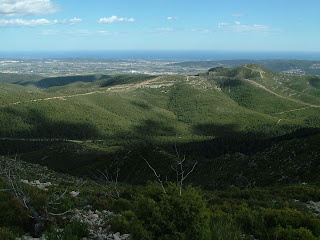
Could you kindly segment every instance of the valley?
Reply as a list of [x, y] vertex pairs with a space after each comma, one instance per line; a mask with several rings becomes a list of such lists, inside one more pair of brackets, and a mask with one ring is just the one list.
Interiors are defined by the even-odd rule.
[[[127, 168], [127, 158], [133, 159], [126, 170], [128, 175], [133, 175], [129, 171], [134, 167], [138, 167], [141, 163], [140, 155], [150, 148], [157, 152], [151, 162], [156, 162], [158, 158], [166, 158], [168, 163], [161, 163], [159, 171], [165, 171], [175, 155], [175, 147], [185, 155], [190, 163], [197, 161], [211, 161], [227, 154], [244, 154], [250, 156], [278, 144], [282, 136], [294, 135], [283, 139], [289, 141], [294, 138], [296, 132], [306, 132], [306, 137], [310, 137], [317, 133], [320, 125], [319, 117], [320, 107], [318, 77], [304, 76], [299, 77], [279, 74], [254, 64], [231, 69], [218, 67], [196, 76], [172, 75], [151, 76], [147, 75], [103, 75], [99, 74], [78, 76], [46, 78], [14, 82], [2, 82], [0, 87], [1, 95], [1, 155], [17, 154], [21, 159], [42, 164], [78, 175], [88, 174], [87, 167], [120, 164]], [[140, 177], [131, 178], [130, 183], [142, 183], [153, 176], [142, 172]], [[202, 173], [201, 162], [196, 172]], [[61, 164], [73, 167], [68, 171]], [[200, 178], [196, 183], [202, 185]], [[8, 96], [8, 89], [13, 89]], [[46, 158], [45, 163], [39, 160]], [[71, 163], [79, 160], [79, 164]], [[167, 177], [174, 174], [169, 172]], [[123, 177], [124, 182], [129, 178]]]
[[[259, 65], [250, 63], [234, 68], [214, 67], [196, 74], [157, 74], [99, 73], [74, 76], [49, 76], [5, 73], [0, 74], [0, 183], [4, 190], [0, 192], [0, 211], [12, 203], [12, 212], [6, 212], [10, 231], [21, 234], [33, 227], [32, 235], [56, 236], [54, 230], [45, 227], [37, 232], [36, 225], [28, 220], [27, 214], [42, 214], [42, 219], [50, 219], [51, 226], [61, 226], [65, 221], [64, 216], [74, 219], [60, 233], [67, 234], [67, 230], [78, 236], [102, 237], [106, 239], [142, 239], [141, 221], [155, 209], [171, 207], [164, 217], [162, 210], [157, 213], [168, 220], [163, 221], [155, 217], [152, 222], [165, 225], [177, 216], [192, 224], [201, 221], [203, 228], [200, 232], [187, 233], [205, 239], [210, 232], [212, 239], [270, 239], [300, 232], [311, 239], [320, 236], [319, 224], [320, 176], [320, 77], [313, 75], [295, 76], [274, 72]], [[173, 215], [172, 205], [198, 212], [192, 219], [187, 216]], [[34, 211], [19, 209], [14, 201], [19, 201], [24, 194], [28, 196], [27, 206], [33, 206]], [[6, 191], [9, 182], [24, 192], [14, 198]], [[147, 231], [160, 237], [163, 231], [148, 225]], [[23, 212], [22, 220], [12, 218], [18, 211]], [[0, 224], [8, 224], [2, 219], [0, 213]], [[59, 199], [59, 205], [51, 205]]]

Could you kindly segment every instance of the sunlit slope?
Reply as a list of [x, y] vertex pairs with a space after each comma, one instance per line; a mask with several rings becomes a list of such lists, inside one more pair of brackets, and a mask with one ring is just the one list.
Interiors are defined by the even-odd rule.
[[298, 128], [309, 127], [320, 127], [319, 88], [319, 78], [310, 76], [298, 77], [286, 76], [274, 73], [257, 65], [248, 65], [233, 69], [213, 69], [206, 74], [198, 76], [167, 76], [121, 75], [105, 76], [99, 75], [67, 78], [61, 83], [58, 78], [25, 83], [0, 85], [1, 96], [0, 101], [0, 137], [23, 138], [96, 139], [108, 139], [113, 143], [140, 139], [164, 142], [169, 141], [174, 142], [178, 137], [182, 140], [189, 141], [211, 138], [233, 132], [252, 132], [273, 136], [283, 134]]
[[248, 109], [263, 113], [289, 121], [296, 120], [300, 124], [304, 124], [300, 121], [307, 121], [319, 115], [320, 104], [319, 77], [311, 76], [300, 76], [302, 77], [284, 75], [272, 72], [257, 65], [252, 64], [233, 69], [214, 68], [209, 71], [207, 78], [219, 87], [223, 92], [240, 105]]

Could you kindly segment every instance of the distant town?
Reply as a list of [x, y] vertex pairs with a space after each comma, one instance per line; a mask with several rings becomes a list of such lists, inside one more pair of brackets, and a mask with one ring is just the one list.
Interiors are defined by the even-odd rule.
[[48, 77], [63, 76], [69, 76], [99, 73], [103, 74], [118, 73], [161, 75], [173, 75], [177, 74], [192, 75], [207, 71], [211, 68], [219, 66], [220, 67], [230, 68], [242, 66], [247, 64], [254, 63], [276, 72], [291, 75], [306, 75], [304, 74], [320, 75], [320, 61], [294, 60], [236, 60], [206, 61], [161, 60], [137, 59], [115, 59], [93, 58], [12, 58], [0, 58], [0, 73], [31, 74]]
[[168, 75], [185, 73], [206, 71], [208, 68], [181, 67], [174, 64], [178, 61], [148, 60], [129, 60], [107, 59], [13, 59], [0, 59], [0, 72], [5, 73], [30, 74], [34, 74], [46, 76], [61, 76], [80, 75], [94, 73], [125, 73], [148, 74], [155, 75], [162, 74]]

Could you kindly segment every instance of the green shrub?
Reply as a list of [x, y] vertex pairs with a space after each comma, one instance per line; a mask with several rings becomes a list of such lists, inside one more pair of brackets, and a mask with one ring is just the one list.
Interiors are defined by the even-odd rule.
[[127, 211], [128, 210], [132, 208], [132, 206], [130, 202], [131, 201], [129, 201], [125, 199], [116, 199], [118, 200], [114, 200], [113, 205], [112, 211], [117, 212]]
[[289, 226], [285, 228], [278, 226], [275, 230], [275, 238], [278, 240], [317, 240], [317, 238], [313, 235], [311, 231], [305, 228], [301, 227], [297, 229], [293, 229], [292, 226]]
[[320, 189], [315, 186], [311, 185], [304, 185], [300, 186], [293, 186], [287, 187], [283, 189], [279, 190], [280, 189], [276, 189], [275, 192], [284, 197], [286, 197], [292, 199], [297, 199], [306, 202], [312, 199], [314, 201], [319, 201], [320, 199]]
[[126, 211], [132, 208], [130, 201], [127, 200], [122, 198], [118, 199], [114, 199], [110, 197], [111, 198], [105, 199], [96, 199], [93, 203], [93, 209], [96, 209], [100, 211], [104, 210], [108, 210], [113, 212], [117, 212], [119, 213], [123, 211]]
[[88, 225], [77, 220], [73, 220], [68, 226], [71, 230], [73, 234], [80, 238], [87, 237], [89, 236], [89, 232]]
[[77, 240], [89, 236], [89, 232], [87, 224], [81, 222], [76, 220], [77, 221], [73, 221], [69, 224], [63, 229], [61, 230], [56, 226], [52, 226], [49, 232], [46, 232], [45, 235], [47, 240]]
[[179, 240], [198, 239], [196, 240], [208, 239], [210, 234], [209, 219], [209, 212], [206, 207], [206, 203], [201, 197], [199, 193], [193, 188], [189, 187], [184, 190], [182, 195], [179, 195], [177, 188], [174, 184], [170, 184], [166, 189], [166, 194], [163, 193], [163, 189], [158, 184], [148, 184], [143, 190], [141, 195], [136, 200], [134, 208], [134, 215], [130, 226], [133, 239], [146, 240], [150, 240], [154, 239], [161, 240]]
[[92, 204], [93, 209], [96, 209], [100, 211], [105, 210], [111, 210], [112, 206], [112, 202], [108, 200], [104, 199], [100, 199], [102, 200], [97, 200], [93, 202], [93, 206]]
[[210, 225], [211, 234], [211, 238], [209, 239], [216, 240], [236, 240], [240, 239], [241, 232], [239, 227], [236, 224], [236, 223], [232, 217], [232, 215], [230, 214], [225, 213], [219, 210], [217, 210], [211, 214]]
[[13, 228], [18, 232], [21, 233], [29, 231], [32, 227], [32, 219], [29, 217], [31, 214], [22, 204], [20, 200], [14, 197], [4, 202], [0, 202], [0, 226]]
[[44, 193], [40, 193], [37, 191], [33, 191], [31, 195], [32, 203], [35, 208], [40, 210], [41, 209], [46, 208], [48, 205], [48, 199], [46, 194]]
[[235, 217], [236, 221], [240, 224], [241, 228], [243, 231], [248, 233], [255, 234], [258, 232], [260, 232], [260, 227], [261, 227], [260, 223], [259, 212], [255, 210], [251, 210], [248, 206], [247, 204], [243, 204], [237, 207], [239, 208], [235, 210], [238, 212], [236, 212]]
[[315, 236], [319, 236], [320, 234], [320, 220], [310, 213], [308, 214], [302, 213], [296, 210], [286, 208], [284, 209], [264, 209], [263, 211], [263, 215], [264, 223], [266, 227], [266, 229], [270, 229], [274, 228], [278, 226], [285, 227], [291, 225], [292, 227], [297, 229], [302, 227], [307, 229], [311, 231]]
[[0, 227], [0, 239], [3, 240], [15, 240], [17, 236], [11, 232], [9, 228], [4, 227]]
[[110, 219], [109, 223], [111, 227], [110, 228], [111, 231], [113, 232], [117, 232], [126, 233], [130, 232], [130, 222], [132, 219], [134, 215], [135, 214], [131, 211], [124, 211], [126, 212], [122, 212], [121, 216], [116, 216]]

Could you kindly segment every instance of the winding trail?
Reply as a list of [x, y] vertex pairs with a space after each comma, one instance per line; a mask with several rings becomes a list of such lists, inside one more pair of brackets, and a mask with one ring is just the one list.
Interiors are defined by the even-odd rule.
[[290, 111], [302, 110], [308, 108], [312, 107], [316, 108], [320, 108], [320, 106], [319, 105], [315, 105], [307, 103], [294, 99], [280, 95], [271, 90], [260, 84], [252, 80], [248, 79], [243, 79], [243, 80], [248, 82], [267, 91], [276, 96], [290, 101], [305, 105], [309, 106], [308, 107], [302, 108], [291, 110]]
[[259, 72], [262, 79], [263, 78], [264, 78], [263, 74], [261, 73], [266, 73], [262, 70], [254, 69], [250, 68], [246, 65], [243, 67], [245, 68], [255, 72]]
[[310, 107], [307, 107], [295, 109], [290, 110], [277, 113], [273, 113], [276, 114], [282, 114], [290, 112], [299, 111], [310, 108], [313, 106], [308, 106]]
[[71, 98], [81, 96], [85, 96], [89, 95], [105, 93], [109, 91], [116, 90], [126, 90], [135, 89], [161, 79], [162, 76], [159, 76], [152, 79], [135, 84], [131, 84], [117, 85], [113, 87], [110, 87], [105, 90], [95, 91], [85, 93], [81, 93], [70, 95], [59, 96], [44, 98], [35, 99], [23, 101], [19, 101], [17, 102], [11, 103], [1, 106], [3, 108], [10, 106], [15, 105], [26, 103], [38, 102], [42, 101], [59, 100], [66, 100], [67, 98]]
[[[278, 113], [274, 113], [277, 114], [282, 114], [284, 113], [298, 111], [306, 109], [313, 107], [314, 108], [320, 108], [320, 106], [318, 105], [311, 104], [307, 103], [294, 99], [280, 95], [262, 85], [252, 80], [248, 79], [243, 79], [246, 81], [267, 91], [281, 98], [301, 104], [309, 106], [307, 107], [301, 108], [285, 111]], [[266, 73], [262, 70], [256, 69], [251, 68], [246, 65], [245, 64], [245, 68], [255, 72], [259, 72], [262, 79], [264, 78], [263, 73]], [[303, 92], [306, 90], [307, 90], [306, 88]], [[281, 120], [280, 118], [279, 122]]]
[[[36, 138], [32, 139], [22, 138], [13, 138], [3, 137], [5, 138], [0, 138], [0, 140], [20, 141], [33, 142], [62, 142], [60, 141], [65, 142], [81, 143], [86, 142], [92, 142], [92, 140], [82, 140], [66, 139], [44, 138]], [[101, 140], [94, 140], [97, 141], [103, 141]]]
[[[60, 100], [65, 100], [69, 98], [71, 98], [96, 94], [101, 94], [106, 93], [110, 91], [124, 91], [129, 90], [136, 89], [143, 86], [157, 81], [163, 78], [163, 76], [159, 76], [139, 83], [134, 84], [130, 84], [118, 85], [111, 87], [109, 87], [103, 90], [95, 91], [85, 93], [71, 94], [73, 95], [56, 96], [52, 97], [35, 99], [23, 101], [20, 101], [0, 106], [2, 108], [8, 107], [9, 106], [21, 104], [26, 103], [30, 103], [43, 101]], [[283, 96], [269, 89], [261, 84], [249, 79], [243, 79], [243, 81], [245, 81], [257, 87], [261, 88], [278, 97], [294, 102], [305, 105], [307, 105], [307, 107], [306, 107], [285, 111], [278, 113], [273, 113], [276, 114], [285, 114], [283, 113], [298, 111], [306, 109], [313, 107], [314, 108], [320, 108], [320, 106], [307, 103], [298, 100]], [[260, 73], [261, 78], [264, 78], [263, 73], [265, 73], [263, 70], [259, 71], [258, 69], [254, 69], [250, 68], [246, 65], [244, 67], [252, 71], [255, 71]], [[190, 81], [189, 76], [187, 76], [187, 81]]]

